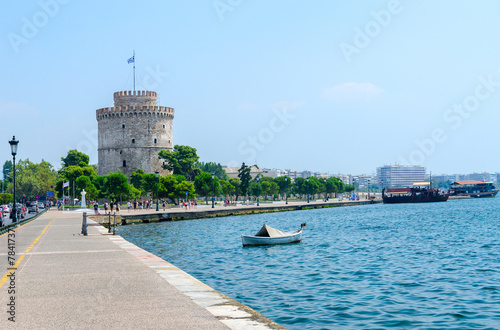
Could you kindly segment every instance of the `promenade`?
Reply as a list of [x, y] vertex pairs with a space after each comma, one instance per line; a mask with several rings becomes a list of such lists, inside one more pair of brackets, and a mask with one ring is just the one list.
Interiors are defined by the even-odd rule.
[[[285, 201], [269, 202], [261, 202], [259, 206], [254, 202], [248, 205], [242, 204], [228, 206], [224, 206], [220, 204], [215, 205], [215, 208], [211, 208], [211, 202], [207, 205], [204, 203], [194, 207], [184, 208], [181, 207], [167, 208], [164, 211], [160, 204], [159, 211], [156, 211], [156, 204], [149, 210], [143, 209], [131, 210], [123, 209], [117, 214], [117, 223], [150, 222], [194, 219], [218, 217], [234, 215], [250, 214], [266, 212], [274, 212], [300, 210], [318, 208], [348, 206], [352, 206], [381, 203], [381, 199], [373, 200], [364, 198], [359, 200], [350, 200], [346, 199], [342, 200], [335, 199], [331, 199], [326, 202], [322, 200], [312, 200], [308, 203], [307, 201], [289, 201], [287, 205]], [[106, 222], [108, 218], [103, 212], [100, 216], [96, 216], [93, 212], [89, 212], [89, 216], [97, 221]]]
[[[88, 236], [81, 236], [82, 213], [57, 211], [53, 209], [48, 211], [37, 219], [16, 229], [15, 236], [9, 238], [7, 234], [0, 237], [0, 263], [2, 270], [0, 284], [0, 329], [229, 329], [263, 329], [282, 328], [260, 314], [212, 289], [169, 263], [141, 249], [117, 236], [107, 235], [107, 230], [99, 226], [88, 226]], [[8, 256], [15, 250], [16, 268], [13, 275], [9, 272]]]

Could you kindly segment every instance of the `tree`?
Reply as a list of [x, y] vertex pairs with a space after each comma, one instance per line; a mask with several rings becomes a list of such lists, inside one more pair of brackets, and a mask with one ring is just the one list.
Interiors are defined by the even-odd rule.
[[135, 188], [140, 190], [143, 189], [144, 179], [145, 172], [141, 169], [136, 169], [138, 170], [134, 171], [130, 177], [130, 181], [131, 183]]
[[222, 180], [220, 181], [222, 193], [227, 197], [227, 196], [231, 196], [234, 194], [235, 188], [230, 182], [225, 180]]
[[270, 183], [269, 194], [273, 196], [273, 198], [274, 200], [279, 191], [279, 187], [277, 183], [273, 181], [271, 182]]
[[87, 194], [86, 197], [89, 200], [94, 200], [98, 198], [98, 194], [99, 192], [96, 188], [92, 183], [90, 178], [86, 176], [81, 176], [76, 179], [76, 186], [81, 196], [81, 192], [84, 188]]
[[7, 193], [0, 193], [0, 204], [7, 204], [12, 202], [13, 200], [13, 194]]
[[12, 176], [10, 175], [12, 171], [12, 161], [8, 160], [4, 162], [3, 169], [3, 176], [4, 186], [7, 186], [8, 183], [12, 182]]
[[265, 200], [267, 200], [267, 197], [270, 192], [271, 187], [271, 183], [268, 181], [265, 181], [261, 182], [261, 187], [260, 194], [263, 195]]
[[161, 150], [159, 153], [159, 158], [167, 161], [162, 165], [164, 169], [173, 171], [173, 174], [179, 174], [183, 175], [191, 181], [194, 176], [193, 165], [198, 161], [197, 150], [189, 146], [179, 145], [175, 145], [173, 151], [171, 152], [167, 150]]
[[131, 193], [131, 187], [128, 182], [128, 178], [124, 174], [120, 172], [112, 172], [105, 176], [105, 180], [102, 192], [105, 197], [111, 200], [121, 200], [130, 198]]
[[291, 178], [287, 176], [282, 176], [275, 178], [274, 181], [278, 186], [279, 188], [279, 192], [282, 196], [286, 193], [286, 189], [288, 189], [288, 190], [292, 187]]
[[313, 176], [311, 176], [307, 179], [309, 179], [309, 194], [314, 195], [322, 192], [323, 190], [324, 192], [324, 187], [321, 181], [317, 178]]
[[203, 162], [196, 162], [194, 165], [195, 168], [199, 168], [202, 172], [213, 173], [221, 180], [229, 180], [229, 178], [226, 172], [220, 163], [210, 162], [205, 163]]
[[[47, 191], [51, 190], [50, 186], [55, 184], [57, 179], [57, 173], [53, 168], [51, 164], [43, 160], [38, 164], [32, 162], [27, 159], [25, 160], [20, 160], [16, 166], [16, 192], [18, 196], [26, 195], [27, 199], [34, 199], [36, 195], [45, 196]], [[13, 183], [9, 183], [6, 191], [12, 191], [13, 187]]]
[[229, 178], [229, 182], [234, 188], [234, 193], [236, 197], [235, 201], [236, 200], [237, 201], [240, 194], [240, 189], [241, 181], [237, 178], [231, 178], [230, 180]]
[[339, 193], [343, 191], [344, 185], [342, 181], [339, 178], [335, 177], [331, 177], [326, 180], [326, 191], [328, 194], [333, 193]]
[[212, 174], [205, 172], [203, 172], [195, 178], [194, 185], [197, 194], [201, 196], [206, 196], [206, 204], [208, 204], [208, 196], [212, 194], [215, 187], [215, 195], [218, 195], [220, 191], [219, 179], [216, 177], [212, 180]]
[[240, 191], [243, 196], [246, 196], [248, 193], [248, 189], [252, 178], [250, 173], [251, 171], [251, 167], [245, 165], [243, 161], [242, 165], [238, 171], [238, 177], [241, 181], [240, 186]]
[[71, 149], [73, 150], [69, 150], [66, 157], [61, 157], [62, 165], [63, 169], [69, 166], [79, 166], [83, 167], [89, 165], [89, 156], [83, 153], [76, 150], [77, 149]]
[[307, 184], [306, 179], [302, 178], [303, 177], [299, 177], [295, 179], [294, 184], [292, 188], [292, 191], [295, 193], [293, 194], [303, 195], [307, 193]]

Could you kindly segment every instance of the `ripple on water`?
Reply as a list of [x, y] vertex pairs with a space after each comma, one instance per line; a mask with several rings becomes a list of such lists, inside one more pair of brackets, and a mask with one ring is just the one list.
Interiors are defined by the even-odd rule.
[[[500, 198], [484, 200], [459, 200], [421, 205], [375, 205], [241, 216], [199, 220], [142, 224], [120, 227], [119, 232], [124, 238], [172, 263], [216, 289], [251, 307], [289, 329], [378, 328], [433, 328], [448, 329], [461, 328], [496, 329], [500, 323], [500, 243], [500, 227], [496, 216], [500, 213]], [[302, 222], [307, 222], [302, 243], [265, 247], [241, 247], [241, 235], [255, 232], [265, 223], [286, 231], [296, 230]]]

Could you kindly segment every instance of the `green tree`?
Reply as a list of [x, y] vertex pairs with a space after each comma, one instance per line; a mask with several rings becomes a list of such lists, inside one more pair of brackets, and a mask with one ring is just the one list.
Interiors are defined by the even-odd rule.
[[63, 169], [69, 166], [79, 166], [83, 167], [89, 165], [89, 156], [84, 153], [80, 152], [75, 149], [71, 149], [73, 150], [69, 150], [66, 157], [61, 157], [62, 165]]
[[194, 186], [198, 195], [206, 197], [206, 204], [208, 204], [208, 196], [213, 194], [214, 187], [216, 197], [220, 192], [220, 185], [219, 180], [216, 176], [213, 180], [212, 178], [212, 174], [206, 172], [202, 172], [202, 173], [195, 177]]
[[7, 193], [0, 193], [0, 204], [7, 204], [12, 202], [13, 200], [13, 194]]
[[128, 178], [121, 172], [112, 172], [105, 176], [105, 180], [102, 191], [104, 197], [113, 200], [117, 200], [121, 201], [125, 199], [129, 199], [132, 191], [130, 186], [128, 182]]
[[12, 178], [11, 174], [12, 170], [12, 161], [8, 160], [4, 162], [3, 169], [3, 175], [4, 189], [8, 184], [8, 183], [12, 182]]
[[132, 185], [136, 188], [140, 190], [143, 189], [144, 181], [144, 177], [145, 173], [143, 169], [136, 169], [138, 170], [134, 171], [130, 177], [130, 181]]
[[287, 176], [282, 176], [275, 178], [274, 181], [277, 184], [279, 188], [278, 192], [279, 192], [283, 197], [286, 192], [286, 190], [287, 188], [289, 192], [292, 185], [291, 178]]
[[[19, 160], [16, 166], [16, 195], [19, 196], [25, 195], [29, 199], [34, 199], [35, 195], [45, 196], [47, 191], [51, 190], [50, 186], [55, 184], [57, 179], [57, 173], [53, 168], [51, 164], [43, 160], [38, 164], [32, 162], [27, 159], [25, 160]], [[12, 182], [7, 186], [7, 191], [12, 191], [13, 187]]]
[[173, 174], [179, 174], [183, 175], [191, 181], [194, 176], [195, 172], [193, 166], [198, 160], [197, 151], [195, 148], [189, 146], [179, 145], [175, 145], [173, 151], [163, 150], [159, 152], [159, 158], [165, 160], [163, 165], [163, 169], [173, 171]]
[[237, 201], [240, 194], [240, 189], [241, 181], [237, 178], [232, 178], [228, 180], [230, 181], [229, 182], [234, 188], [234, 193], [236, 198], [234, 199]]
[[221, 180], [229, 180], [229, 178], [226, 172], [220, 163], [210, 162], [205, 163], [203, 162], [196, 162], [194, 165], [195, 168], [199, 168], [202, 172], [213, 173]]
[[222, 193], [224, 194], [224, 196], [228, 197], [233, 195], [235, 191], [235, 188], [229, 181], [223, 180], [220, 181]]
[[273, 200], [274, 199], [276, 198], [279, 191], [279, 187], [277, 183], [273, 181], [271, 182], [270, 183], [269, 194], [273, 196]]
[[251, 172], [251, 167], [245, 165], [243, 161], [242, 165], [238, 171], [238, 177], [241, 181], [240, 186], [240, 193], [245, 197], [248, 193], [249, 186], [252, 179], [250, 172]]
[[295, 179], [292, 189], [293, 193], [299, 195], [305, 195], [307, 192], [307, 184], [306, 179], [302, 178], [303, 177], [299, 177]]

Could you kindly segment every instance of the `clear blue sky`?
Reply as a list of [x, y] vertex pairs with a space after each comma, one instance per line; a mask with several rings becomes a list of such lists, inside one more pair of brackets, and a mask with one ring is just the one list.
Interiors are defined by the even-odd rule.
[[97, 132], [96, 109], [113, 105], [113, 92], [132, 89], [132, 65], [126, 62], [136, 50], [137, 88], [158, 91], [161, 105], [175, 108], [174, 143], [196, 147], [202, 161], [215, 161], [224, 164], [258, 163], [262, 167], [358, 174], [374, 172], [376, 167], [391, 163], [418, 163], [435, 173], [465, 173], [483, 171], [500, 172], [500, 154], [496, 151], [500, 124], [500, 2], [496, 1], [292, 1], [206, 0], [188, 1], [109, 1], [43, 0], [38, 1], [2, 1], [0, 5], [0, 49], [1, 71], [0, 108], [2, 123], [1, 162], [11, 158], [8, 140], [15, 134], [20, 141], [18, 157], [38, 162], [43, 158], [58, 168], [67, 150], [76, 148], [89, 154], [92, 163], [97, 163]]

